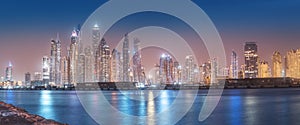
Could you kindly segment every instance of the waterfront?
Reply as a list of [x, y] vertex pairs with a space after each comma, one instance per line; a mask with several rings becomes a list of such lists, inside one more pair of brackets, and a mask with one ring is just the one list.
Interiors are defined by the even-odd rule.
[[[198, 118], [200, 110], [206, 94], [208, 90], [199, 90], [198, 94], [192, 107], [182, 119], [176, 124], [194, 124], [217, 125], [221, 124], [230, 125], [254, 125], [276, 124], [280, 125], [287, 124], [298, 124], [300, 121], [299, 117], [300, 115], [300, 101], [299, 88], [289, 88], [285, 89], [231, 89], [225, 90], [219, 104], [211, 116], [205, 122], [198, 122]], [[72, 125], [92, 125], [97, 124], [87, 113], [82, 106], [76, 94], [76, 91], [22, 91], [0, 90], [0, 100], [24, 108], [31, 113], [40, 115], [48, 119], [53, 119], [64, 123], [68, 123]], [[103, 93], [112, 106], [127, 114], [140, 116], [153, 115], [164, 110], [170, 106], [178, 94], [178, 91], [164, 90], [153, 96], [153, 97], [157, 96], [153, 101], [149, 98], [144, 98], [145, 101], [130, 100], [142, 97], [148, 91], [122, 91], [127, 95], [131, 95], [130, 98], [117, 91], [103, 91]], [[92, 100], [96, 102], [93, 108], [99, 111], [103, 109], [102, 105], [98, 99], [97, 94], [99, 92], [82, 92], [87, 100]], [[183, 104], [188, 104], [194, 98], [190, 96], [192, 91], [185, 91], [183, 96], [184, 98], [179, 98]], [[124, 119], [118, 124], [132, 124], [136, 123], [141, 124], [152, 123], [141, 118], [139, 121], [131, 121]], [[171, 113], [162, 118], [168, 121], [174, 121], [177, 119], [172, 119], [174, 114]], [[100, 112], [96, 115], [103, 115], [108, 114], [105, 112]], [[113, 120], [118, 118], [112, 118]]]

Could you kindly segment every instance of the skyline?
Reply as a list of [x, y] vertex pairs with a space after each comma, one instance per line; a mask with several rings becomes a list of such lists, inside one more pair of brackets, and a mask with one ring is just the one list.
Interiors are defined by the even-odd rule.
[[[98, 7], [105, 1], [92, 1], [58, 2], [58, 3], [47, 1], [42, 3], [36, 2], [24, 2], [26, 8], [32, 8], [26, 10], [20, 14], [15, 9], [12, 13], [8, 10], [20, 7], [19, 11], [25, 8], [18, 6], [13, 7], [16, 1], [9, 2], [2, 5], [7, 7], [1, 7], [1, 14], [4, 18], [0, 22], [1, 29], [0, 32], [0, 75], [4, 77], [4, 71], [10, 60], [14, 66], [14, 74], [17, 73], [16, 79], [24, 79], [24, 75], [27, 71], [32, 73], [41, 70], [42, 56], [49, 55], [50, 49], [50, 39], [56, 37], [56, 32], [60, 33], [62, 44], [62, 50], [65, 55], [66, 47], [70, 42], [71, 30], [78, 24], [83, 24], [85, 19]], [[258, 1], [250, 2], [242, 2], [234, 1], [224, 2], [216, 0], [212, 2], [202, 1], [196, 3], [205, 11], [215, 24], [223, 40], [227, 58], [227, 65], [229, 65], [231, 49], [235, 50], [240, 58], [243, 57], [243, 44], [248, 41], [256, 41], [259, 47], [258, 55], [263, 59], [270, 63], [273, 52], [278, 50], [281, 54], [285, 55], [288, 50], [300, 48], [296, 45], [300, 38], [296, 34], [300, 33], [300, 29], [297, 23], [300, 19], [295, 15], [299, 10], [296, 5], [297, 1], [287, 2], [280, 0], [269, 2], [266, 1], [262, 2]], [[59, 8], [55, 10], [48, 8], [42, 8], [43, 4], [48, 4], [51, 3]], [[204, 55], [198, 60], [200, 64], [208, 60]], [[279, 18], [272, 13], [280, 11]], [[243, 64], [245, 59], [239, 58], [239, 62]], [[155, 57], [152, 63], [159, 63]], [[90, 7], [80, 7], [79, 3], [84, 5]], [[249, 8], [256, 11], [250, 13]], [[40, 9], [42, 12], [33, 12]], [[111, 43], [108, 38], [108, 44], [117, 44]], [[73, 18], [66, 18], [63, 16], [69, 16]], [[56, 13], [61, 10], [64, 13]], [[242, 12], [234, 12], [239, 9]], [[200, 53], [206, 53], [202, 51], [197, 51]], [[216, 1], [221, 4], [216, 5]], [[22, 5], [18, 1], [18, 5]], [[223, 9], [225, 11], [219, 11]], [[28, 32], [26, 29], [30, 29]], [[198, 58], [200, 56], [196, 54]], [[265, 6], [270, 5], [271, 7]]]

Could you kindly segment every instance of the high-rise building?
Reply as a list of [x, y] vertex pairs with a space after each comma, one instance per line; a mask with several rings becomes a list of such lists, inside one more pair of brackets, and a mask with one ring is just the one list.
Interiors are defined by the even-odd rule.
[[66, 56], [62, 58], [61, 61], [61, 72], [62, 80], [62, 84], [69, 84], [70, 82], [69, 77], [70, 79], [69, 74], [69, 70], [70, 72], [69, 67], [69, 60], [68, 56]]
[[9, 62], [9, 66], [7, 68], [6, 66], [5, 76], [5, 80], [8, 81], [13, 81], [13, 72], [12, 74], [13, 70], [12, 72], [13, 68], [13, 64], [12, 66], [11, 62]]
[[122, 69], [121, 71], [122, 67], [121, 58], [121, 53], [119, 52], [115, 49], [114, 48], [112, 52], [111, 63], [111, 78], [112, 82], [120, 82], [122, 79]]
[[263, 61], [259, 63], [258, 68], [258, 77], [261, 78], [266, 78], [270, 77], [269, 66], [267, 62], [265, 61]]
[[28, 71], [26, 74], [25, 72], [25, 85], [27, 86], [31, 86], [31, 75]]
[[93, 82], [95, 78], [94, 77], [94, 67], [93, 69], [94, 65], [94, 58], [92, 54], [92, 51], [90, 46], [87, 46], [84, 51], [85, 51], [85, 82]]
[[185, 63], [184, 75], [185, 79], [184, 78], [184, 83], [193, 83], [194, 81], [194, 60], [193, 56], [189, 55], [190, 56], [186, 56]]
[[68, 51], [69, 64], [68, 68], [69, 67], [68, 75], [69, 79], [69, 83], [75, 85], [77, 81], [75, 80], [77, 80], [76, 75], [77, 77], [76, 71], [77, 73], [77, 65], [78, 65], [77, 63], [79, 54], [78, 50], [79, 52], [79, 37], [77, 31], [74, 29], [72, 32], [71, 38], [71, 42], [70, 47]]
[[94, 58], [91, 60], [94, 62], [93, 65], [93, 71], [94, 77], [93, 75], [94, 81], [99, 81], [100, 75], [100, 70], [99, 72], [100, 66], [100, 62], [98, 62], [99, 60], [100, 55], [99, 51], [100, 39], [101, 39], [100, 34], [100, 26], [99, 28], [98, 24], [95, 24], [92, 29], [92, 54]]
[[210, 83], [212, 84], [217, 83], [218, 68], [218, 62], [217, 58], [215, 58], [211, 60], [211, 70], [210, 74], [211, 72], [210, 76], [211, 75], [210, 79]]
[[238, 77], [238, 73], [239, 72], [238, 68], [239, 70], [238, 65], [238, 57], [236, 52], [234, 51], [232, 51], [231, 56], [231, 62], [229, 74], [230, 78], [235, 79], [239, 78]]
[[99, 46], [99, 50], [100, 58], [98, 58], [98, 60], [100, 68], [99, 70], [100, 76], [99, 80], [102, 82], [110, 82], [111, 78], [110, 80], [110, 66], [111, 68], [110, 63], [111, 63], [110, 60], [110, 49], [105, 40], [106, 39], [102, 39]]
[[136, 38], [134, 40], [133, 55], [133, 60], [132, 58], [133, 64], [133, 74], [134, 82], [140, 82], [144, 81], [142, 69], [141, 58], [140, 44], [140, 40]]
[[300, 49], [296, 49], [298, 50], [292, 50], [287, 53], [286, 60], [286, 77], [299, 78], [300, 78], [300, 71], [299, 73], [300, 69]]
[[244, 47], [245, 64], [245, 78], [256, 78], [258, 75], [258, 48], [255, 42], [246, 42], [245, 46]]
[[272, 76], [275, 77], [283, 77], [282, 73], [282, 69], [283, 65], [282, 62], [282, 58], [281, 54], [277, 51], [276, 50], [273, 54], [272, 59], [273, 66], [272, 67]]
[[55, 85], [60, 86], [61, 84], [61, 43], [59, 39], [59, 35], [57, 35], [57, 39], [55, 40], [51, 40], [51, 45], [50, 62], [50, 82]]
[[178, 63], [180, 62], [175, 61], [174, 64], [174, 68], [173, 66], [174, 69], [173, 70], [174, 82], [179, 83], [177, 84], [182, 84], [183, 80], [182, 82], [182, 66]]
[[43, 79], [42, 73], [40, 72], [35, 72], [33, 78], [34, 81], [42, 81]]
[[129, 46], [129, 41], [128, 34], [125, 34], [125, 37], [123, 43], [123, 81], [125, 82], [129, 82], [130, 80], [130, 76], [129, 78], [130, 72], [130, 66], [129, 59], [130, 61], [129, 53], [130, 55]]
[[43, 79], [43, 84], [47, 86], [49, 85], [50, 73], [50, 64], [49, 66], [50, 61], [48, 57], [46, 56], [44, 56], [42, 60], [42, 65]]
[[77, 83], [84, 83], [85, 81], [85, 72], [86, 74], [85, 70], [86, 72], [85, 67], [85, 55], [84, 53], [80, 53], [78, 57], [78, 61], [77, 64], [78, 62], [76, 69], [77, 69], [76, 72], [76, 81], [75, 85], [77, 85]]
[[173, 71], [173, 63], [174, 65], [172, 57], [170, 55], [162, 54], [160, 58], [159, 74], [160, 78], [160, 83], [167, 84], [173, 84], [174, 80]]

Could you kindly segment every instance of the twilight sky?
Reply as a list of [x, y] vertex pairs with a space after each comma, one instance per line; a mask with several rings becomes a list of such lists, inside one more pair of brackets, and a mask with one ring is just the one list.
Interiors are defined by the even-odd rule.
[[[14, 67], [14, 79], [19, 80], [24, 80], [24, 73], [28, 72], [32, 73], [41, 71], [41, 58], [45, 55], [49, 55], [50, 51], [50, 38], [56, 38], [56, 33], [60, 32], [60, 38], [63, 44], [63, 51], [66, 52], [66, 47], [70, 42], [69, 38], [72, 30], [77, 24], [83, 24], [89, 15], [105, 2], [104, 0], [54, 0], [2, 0], [0, 6], [0, 76], [4, 75], [5, 68], [11, 60]], [[225, 0], [194, 0], [194, 2], [202, 8], [212, 20], [219, 32], [222, 38], [226, 52], [228, 62], [230, 56], [230, 52], [233, 48], [238, 53], [240, 60], [239, 64], [243, 64], [243, 44], [247, 41], [256, 41], [259, 47], [259, 56], [264, 60], [270, 62], [272, 53], [277, 49], [284, 55], [288, 50], [293, 49], [300, 48], [300, 14], [300, 0], [289, 0], [288, 2], [284, 0]], [[158, 17], [164, 21], [177, 29], [181, 29], [181, 33], [189, 34], [190, 32], [177, 20], [167, 16], [154, 14], [137, 14], [135, 18], [144, 16], [144, 20], [140, 20], [140, 22], [146, 22], [147, 19], [150, 22], [157, 21]], [[195, 47], [195, 41], [188, 42], [195, 51], [200, 63], [208, 60], [207, 54], [201, 43], [197, 43], [197, 47]], [[147, 62], [156, 63], [159, 57], [152, 59], [146, 58]], [[151, 53], [158, 49], [146, 49], [144, 53]], [[113, 46], [117, 44], [112, 40], [107, 39], [108, 43]], [[129, 17], [127, 23], [134, 20]], [[160, 56], [152, 54], [151, 57]], [[157, 22], [152, 24], [158, 24], [162, 22]], [[133, 22], [128, 24], [134, 25]], [[121, 32], [115, 34], [123, 34]]]

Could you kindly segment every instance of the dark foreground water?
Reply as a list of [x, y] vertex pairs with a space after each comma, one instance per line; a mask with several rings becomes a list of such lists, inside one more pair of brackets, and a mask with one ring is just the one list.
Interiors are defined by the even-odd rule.
[[[112, 107], [126, 115], [135, 116], [142, 116], [139, 120], [135, 121], [117, 116], [107, 118], [106, 121], [110, 120], [122, 125], [129, 124], [159, 124], [160, 122], [154, 122], [155, 119], [146, 119], [143, 116], [156, 116], [160, 112], [167, 110], [170, 105], [172, 105], [178, 94], [178, 91], [160, 91], [156, 92], [140, 91], [127, 91], [123, 92], [111, 91], [102, 92], [106, 100], [100, 97], [99, 92], [80, 92], [82, 98], [78, 98], [76, 91], [6, 91], [2, 90], [0, 93], [0, 100], [24, 108], [31, 113], [40, 115], [46, 118], [73, 125], [94, 125], [99, 124], [92, 117], [108, 116], [112, 112], [107, 112], [107, 107], [104, 107], [104, 101], [108, 100]], [[197, 124], [210, 125], [293, 125], [300, 125], [300, 89], [242, 89], [240, 90], [224, 90], [223, 95], [217, 107], [207, 120], [199, 123], [198, 118], [207, 90], [200, 90], [197, 94], [195, 100], [191, 108], [177, 123], [179, 125], [193, 125]], [[158, 119], [167, 122], [161, 122], [163, 124], [173, 121], [177, 121], [174, 116], [183, 112], [174, 112], [170, 111]], [[182, 105], [187, 105], [192, 102], [194, 99], [191, 92], [185, 91], [179, 100]], [[88, 102], [85, 106], [81, 106], [81, 101]]]

